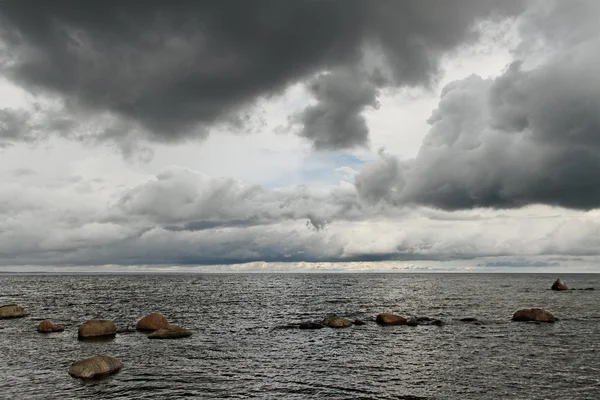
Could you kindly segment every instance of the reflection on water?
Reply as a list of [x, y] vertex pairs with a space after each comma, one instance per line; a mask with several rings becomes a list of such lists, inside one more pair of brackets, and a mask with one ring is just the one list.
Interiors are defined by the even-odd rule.
[[[0, 320], [0, 398], [17, 399], [78, 398], [169, 399], [199, 398], [328, 399], [596, 399], [600, 398], [600, 290], [559, 292], [547, 290], [556, 276], [532, 275], [292, 274], [100, 276], [0, 276], [0, 304], [17, 303], [26, 307], [31, 316], [15, 320]], [[77, 326], [87, 318], [113, 319], [120, 328], [131, 327], [141, 316], [153, 312], [162, 312], [171, 322], [194, 330], [193, 337], [170, 341], [152, 341], [140, 333], [123, 334], [108, 342], [77, 341]], [[120, 358], [126, 365], [120, 373], [102, 381], [84, 382], [72, 378], [66, 373], [71, 362], [97, 354], [107, 354]], [[342, 329], [298, 330], [273, 327], [319, 318], [332, 313], [369, 322], [365, 325]], [[445, 326], [381, 327], [371, 321], [375, 314], [388, 311], [408, 316], [426, 316], [445, 320]], [[510, 322], [511, 315], [518, 307], [545, 307], [561, 319], [552, 325]], [[599, 275], [563, 275], [569, 287], [600, 287]], [[38, 321], [46, 318], [67, 326], [66, 332], [44, 335], [35, 332]], [[483, 322], [479, 325], [458, 321], [471, 316]]]

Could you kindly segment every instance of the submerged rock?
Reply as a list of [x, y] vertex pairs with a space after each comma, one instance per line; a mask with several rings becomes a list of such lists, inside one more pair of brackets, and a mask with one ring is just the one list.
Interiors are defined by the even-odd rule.
[[10, 305], [6, 305], [0, 306], [0, 319], [18, 318], [26, 316], [24, 308], [15, 304], [8, 304]]
[[555, 322], [556, 318], [549, 312], [545, 310], [537, 308], [531, 308], [529, 309], [521, 309], [515, 312], [512, 318], [513, 321], [527, 321], [544, 322], [551, 323]]
[[174, 339], [188, 337], [192, 335], [192, 331], [183, 328], [177, 325], [169, 324], [168, 326], [157, 330], [148, 335], [148, 338], [153, 339]]
[[554, 290], [558, 291], [565, 290], [569, 290], [569, 289], [565, 282], [560, 279], [558, 279], [552, 284], [551, 289]]
[[153, 313], [144, 317], [138, 321], [136, 325], [136, 329], [144, 331], [154, 331], [163, 328], [167, 327], [169, 324], [168, 320], [162, 314], [158, 313]]
[[117, 332], [117, 327], [112, 321], [108, 320], [89, 320], [82, 324], [79, 328], [78, 334], [79, 338], [105, 338], [114, 337]]
[[329, 317], [327, 317], [323, 320], [322, 324], [328, 327], [333, 328], [344, 328], [349, 327], [353, 325], [352, 321], [347, 319], [333, 316]]
[[446, 324], [441, 320], [437, 319], [432, 321], [429, 323], [432, 325], [438, 326], [442, 326]]
[[323, 324], [315, 322], [309, 322], [303, 322], [298, 325], [298, 328], [301, 329], [321, 329], [325, 327]]
[[365, 322], [359, 319], [357, 319], [353, 321], [353, 324], [357, 326], [361, 326], [366, 324]]
[[394, 314], [388, 313], [381, 313], [377, 315], [376, 320], [377, 323], [383, 325], [406, 325], [407, 323], [407, 319], [403, 317]]
[[109, 375], [117, 372], [123, 367], [123, 363], [118, 359], [108, 356], [101, 355], [74, 362], [70, 367], [68, 372], [71, 376], [83, 379], [93, 379]]
[[41, 333], [47, 333], [60, 332], [64, 331], [65, 327], [62, 325], [54, 325], [51, 320], [47, 319], [42, 321], [41, 321], [37, 328], [37, 331]]
[[406, 321], [406, 325], [411, 326], [418, 326], [418, 322], [416, 318], [411, 318]]

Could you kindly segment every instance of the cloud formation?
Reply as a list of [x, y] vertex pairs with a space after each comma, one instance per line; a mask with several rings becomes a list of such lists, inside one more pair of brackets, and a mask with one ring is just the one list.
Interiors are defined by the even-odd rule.
[[[131, 130], [140, 129], [150, 140], [167, 142], [205, 136], [212, 125], [239, 121], [239, 114], [259, 98], [276, 94], [292, 83], [313, 79], [310, 87], [319, 104], [307, 108], [299, 119], [304, 125], [299, 134], [312, 141], [317, 149], [363, 146], [367, 143], [366, 127], [360, 114], [366, 106], [374, 104], [375, 89], [366, 87], [368, 75], [362, 73], [342, 84], [337, 73], [312, 78], [315, 74], [342, 69], [358, 71], [357, 65], [370, 73], [380, 71], [379, 86], [427, 85], [438, 71], [440, 57], [447, 51], [477, 37], [474, 26], [478, 20], [518, 13], [522, 9], [520, 1], [467, 0], [385, 1], [350, 0], [281, 2], [276, 0], [242, 1], [227, 0], [216, 3], [181, 0], [174, 2], [153, 1], [137, 2], [107, 1], [92, 3], [64, 0], [49, 2], [40, 0], [31, 2], [4, 2], [0, 4], [0, 36], [4, 49], [0, 54], [0, 71], [5, 77], [32, 92], [58, 96], [70, 114], [73, 108], [99, 114], [108, 113], [123, 120], [113, 132], [114, 136], [127, 136]], [[7, 125], [11, 132], [2, 135], [21, 139], [24, 133], [11, 128], [9, 118]], [[73, 127], [65, 126], [63, 131], [71, 131]]]
[[[546, 13], [534, 14], [523, 22], [522, 31], [536, 36], [524, 38], [522, 44], [535, 43], [543, 49], [543, 58], [534, 65], [530, 60], [514, 61], [502, 75], [494, 79], [484, 79], [475, 75], [449, 84], [443, 89], [439, 105], [430, 118], [431, 129], [424, 140], [416, 158], [404, 162], [386, 154], [376, 163], [363, 169], [356, 178], [357, 189], [363, 199], [372, 203], [381, 202], [394, 205], [418, 204], [453, 210], [478, 207], [513, 208], [533, 204], [544, 204], [580, 209], [600, 208], [600, 79], [596, 70], [600, 60], [600, 28], [587, 19], [557, 17], [557, 11], [565, 7], [560, 1]], [[597, 2], [576, 2], [567, 17], [585, 14], [600, 15], [600, 7]], [[549, 27], [558, 25], [561, 32], [568, 32], [563, 41], [551, 42], [554, 31]], [[534, 24], [547, 27], [532, 31], [526, 28]]]

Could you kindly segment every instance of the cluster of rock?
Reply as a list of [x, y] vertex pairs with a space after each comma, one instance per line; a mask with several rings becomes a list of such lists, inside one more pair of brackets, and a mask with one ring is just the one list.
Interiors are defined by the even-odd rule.
[[[98, 355], [93, 357], [74, 362], [70, 367], [68, 373], [72, 376], [84, 379], [91, 379], [101, 377], [115, 373], [123, 368], [123, 363], [118, 359], [104, 355]], [[174, 324], [170, 324], [166, 317], [158, 313], [152, 313], [139, 320], [136, 325], [136, 330], [146, 332], [149, 339], [172, 339], [190, 337], [194, 332]], [[129, 329], [121, 330], [110, 320], [103, 320], [95, 319], [84, 322], [78, 329], [78, 338], [82, 340], [114, 338], [117, 333], [125, 333], [134, 331]], [[407, 318], [391, 313], [380, 313], [375, 318], [375, 322], [380, 325], [389, 326], [404, 325], [408, 326], [427, 325], [442, 326], [445, 322], [427, 317]], [[336, 329], [364, 325], [364, 320], [352, 320], [336, 316], [328, 316], [319, 322], [309, 321], [298, 324], [289, 324], [284, 328], [315, 329], [321, 329], [327, 327]], [[548, 311], [538, 308], [525, 308], [514, 312], [512, 321], [526, 321], [540, 323], [554, 323], [557, 319]], [[0, 319], [20, 318], [27, 315], [23, 307], [13, 304], [0, 306]], [[66, 329], [61, 325], [54, 325], [51, 320], [47, 319], [40, 322], [37, 328], [37, 332], [44, 333], [62, 332]], [[568, 286], [561, 279], [557, 279], [550, 288], [557, 291], [569, 290]], [[473, 323], [481, 323], [475, 318], [461, 318], [460, 322]], [[587, 288], [579, 290], [593, 290], [593, 288]]]
[[[113, 357], [105, 355], [96, 355], [96, 356], [74, 362], [70, 367], [68, 373], [72, 376], [84, 379], [94, 379], [118, 372], [124, 366], [121, 361]], [[141, 318], [136, 325], [136, 330], [148, 333], [148, 339], [172, 339], [190, 337], [194, 332], [174, 324], [170, 324], [166, 317], [158, 313], [154, 313]], [[115, 337], [117, 333], [126, 333], [132, 331], [128, 329], [119, 330], [113, 321], [97, 319], [93, 319], [85, 322], [78, 327], [78, 339], [83, 340], [108, 339]], [[0, 319], [18, 318], [26, 316], [24, 308], [15, 304], [0, 306]], [[63, 332], [66, 328], [62, 325], [55, 325], [50, 319], [44, 319], [37, 327], [37, 332], [45, 333]]]

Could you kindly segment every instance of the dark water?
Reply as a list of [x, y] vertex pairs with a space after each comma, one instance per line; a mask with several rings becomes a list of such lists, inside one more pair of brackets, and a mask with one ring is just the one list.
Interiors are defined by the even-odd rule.
[[[87, 276], [0, 276], [0, 304], [19, 303], [32, 315], [19, 320], [0, 320], [0, 399], [109, 398], [138, 399], [230, 398], [297, 399], [600, 399], [600, 290], [559, 292], [547, 290], [557, 276], [541, 275], [361, 274], [313, 275], [249, 275]], [[158, 310], [173, 322], [194, 330], [194, 336], [181, 340], [155, 341], [140, 333], [119, 335], [111, 342], [93, 343], [77, 341], [77, 325], [89, 318], [113, 319], [120, 327], [132, 326], [141, 316]], [[272, 328], [289, 323], [321, 318], [330, 313], [366, 320], [383, 311], [440, 318], [447, 322], [446, 326], [380, 327], [373, 322], [345, 329], [296, 330]], [[74, 360], [104, 353], [120, 358], [126, 366], [120, 373], [102, 381], [87, 383], [71, 378], [66, 371]], [[517, 308], [534, 306], [546, 308], [561, 319], [555, 324], [514, 323], [509, 320]], [[600, 287], [600, 275], [562, 275], [571, 287]], [[65, 332], [45, 336], [34, 331], [39, 320], [46, 318], [68, 326]], [[484, 324], [480, 326], [457, 321], [462, 317], [476, 317]]]

